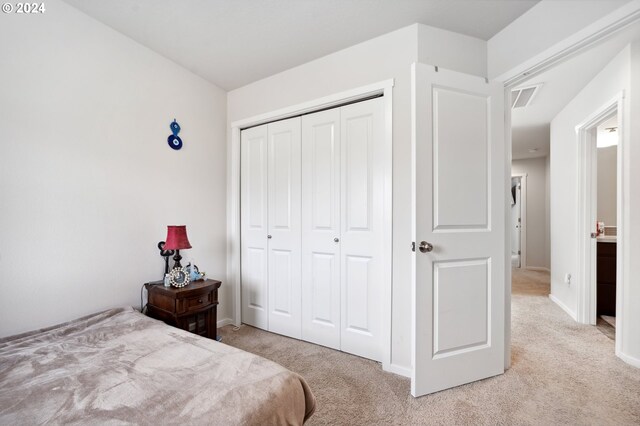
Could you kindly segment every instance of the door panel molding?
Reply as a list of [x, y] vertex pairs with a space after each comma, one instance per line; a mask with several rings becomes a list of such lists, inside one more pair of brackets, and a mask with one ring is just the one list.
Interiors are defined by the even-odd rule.
[[[433, 358], [436, 359], [468, 352], [479, 349], [484, 349], [491, 345], [490, 313], [491, 309], [491, 289], [489, 285], [491, 274], [491, 261], [488, 257], [479, 259], [460, 259], [434, 262], [434, 293]], [[444, 276], [448, 269], [474, 268], [481, 267], [484, 281], [480, 286], [474, 286], [463, 276], [456, 276], [457, 280], [446, 280]], [[456, 341], [440, 341], [440, 329], [443, 324], [459, 329], [459, 333], [453, 336]], [[487, 300], [486, 308], [480, 312], [474, 311], [473, 303], [468, 303], [478, 299]], [[445, 298], [440, 293], [449, 292], [447, 303], [442, 303]]]
[[[433, 127], [434, 184], [433, 199], [434, 216], [433, 221], [433, 230], [483, 231], [490, 229], [491, 206], [488, 200], [490, 182], [491, 154], [488, 144], [491, 137], [490, 119], [491, 109], [487, 94], [475, 93], [441, 85], [434, 85], [432, 91], [434, 108]], [[466, 114], [476, 119], [461, 125], [452, 125], [440, 121], [444, 116], [459, 114]], [[454, 165], [462, 156], [473, 160], [466, 162], [464, 170], [454, 167], [439, 167], [440, 162]], [[457, 142], [465, 143], [469, 138], [475, 139], [478, 143], [461, 146]], [[465, 203], [473, 202], [476, 208], [467, 210]], [[445, 197], [453, 192], [457, 193], [457, 197], [449, 197], [448, 204]], [[474, 172], [473, 179], [468, 177]], [[478, 159], [487, 159], [481, 163]]]

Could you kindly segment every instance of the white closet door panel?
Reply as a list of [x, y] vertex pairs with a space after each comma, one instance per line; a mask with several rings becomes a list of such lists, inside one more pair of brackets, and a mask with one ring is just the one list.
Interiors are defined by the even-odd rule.
[[333, 240], [340, 237], [340, 109], [334, 109], [302, 116], [302, 296], [302, 338], [308, 341], [340, 350], [340, 243]]
[[242, 131], [241, 136], [241, 273], [242, 321], [247, 324], [268, 330], [268, 259], [267, 236], [268, 231], [267, 190], [267, 124]]
[[371, 314], [368, 300], [373, 296], [369, 293], [376, 290], [371, 286], [376, 283], [372, 280], [372, 270], [375, 265], [370, 256], [355, 256], [351, 255], [344, 258], [345, 275], [345, 292], [346, 296], [344, 302], [346, 315], [345, 322], [346, 330], [372, 336]]
[[294, 118], [268, 124], [268, 191], [269, 245], [269, 331], [296, 338], [301, 338], [301, 260], [300, 256], [301, 236], [301, 146], [300, 117]]
[[286, 316], [290, 318], [292, 314], [297, 308], [292, 305], [296, 302], [292, 298], [292, 293], [294, 284], [291, 279], [292, 261], [293, 255], [291, 250], [284, 250], [272, 249], [270, 252], [270, 264], [271, 268], [270, 279], [272, 278], [273, 284], [271, 288], [270, 308], [272, 313], [274, 312]]
[[382, 171], [383, 121], [383, 104], [381, 98], [341, 107], [341, 195], [342, 199], [340, 252], [341, 258], [341, 288], [342, 294], [341, 317], [341, 350], [379, 361], [382, 357], [381, 324], [383, 278], [383, 184]]
[[[333, 253], [324, 253], [317, 251], [309, 253], [310, 261], [310, 278], [309, 282], [310, 286], [307, 296], [310, 308], [309, 312], [305, 312], [309, 319], [309, 331], [315, 324], [325, 328], [329, 327], [331, 335], [336, 341], [339, 337], [339, 305], [340, 301], [339, 282], [339, 259], [337, 255]], [[324, 334], [328, 334], [329, 330], [325, 330]]]

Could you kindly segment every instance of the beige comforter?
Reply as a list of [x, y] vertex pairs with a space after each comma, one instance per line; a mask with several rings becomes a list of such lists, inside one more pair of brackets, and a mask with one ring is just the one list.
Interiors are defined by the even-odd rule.
[[0, 340], [0, 424], [154, 424], [268, 425], [283, 424], [302, 424], [315, 410], [315, 399], [304, 379], [279, 365], [260, 357], [215, 341], [199, 337], [148, 318], [131, 308], [111, 310], [48, 329]]

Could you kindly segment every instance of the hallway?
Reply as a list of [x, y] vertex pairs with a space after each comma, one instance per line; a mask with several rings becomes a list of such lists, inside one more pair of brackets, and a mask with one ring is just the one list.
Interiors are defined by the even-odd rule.
[[[596, 327], [576, 323], [548, 298], [550, 286], [548, 273], [528, 270], [513, 270], [512, 289], [512, 318], [513, 322], [512, 347], [512, 370], [519, 370], [525, 366], [530, 370], [529, 380], [537, 382], [540, 387], [533, 395], [555, 403], [547, 405], [548, 409], [560, 410], [568, 416], [562, 420], [558, 419], [553, 423], [598, 424], [640, 424], [640, 370], [626, 364], [615, 356], [615, 342]], [[571, 420], [569, 413], [576, 417]]]

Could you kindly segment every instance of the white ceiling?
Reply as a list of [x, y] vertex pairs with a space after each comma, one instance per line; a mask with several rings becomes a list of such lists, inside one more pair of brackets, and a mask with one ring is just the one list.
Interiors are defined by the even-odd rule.
[[[617, 33], [584, 52], [573, 57], [545, 72], [532, 78], [520, 86], [525, 86], [538, 83], [544, 83], [528, 107], [512, 110], [512, 151], [513, 159], [531, 158], [549, 155], [549, 136], [550, 122], [611, 60], [618, 53], [630, 42], [640, 38], [640, 24], [636, 24]], [[537, 152], [531, 153], [529, 149], [539, 148]]]
[[69, 4], [226, 90], [233, 89], [372, 38], [417, 22], [487, 40], [538, 2], [538, 0], [282, 0], [139, 0], [117, 1], [95, 0], [64, 0]]

